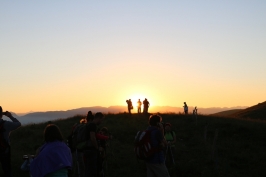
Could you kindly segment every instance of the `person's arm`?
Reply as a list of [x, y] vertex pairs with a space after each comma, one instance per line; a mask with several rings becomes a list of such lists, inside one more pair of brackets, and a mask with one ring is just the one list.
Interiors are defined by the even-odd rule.
[[8, 118], [9, 117], [12, 122], [8, 121], [5, 123], [8, 130], [9, 129], [11, 131], [16, 129], [21, 126], [21, 123], [15, 118], [13, 116], [10, 112], [7, 111], [5, 114]]
[[158, 140], [160, 142], [160, 146], [163, 147], [165, 147], [167, 145], [167, 141], [165, 139], [163, 131], [164, 133], [163, 129], [162, 131], [163, 127], [157, 129], [159, 129], [159, 130], [157, 134]]
[[95, 132], [90, 132], [90, 139], [92, 143], [92, 145], [96, 148], [94, 149], [99, 149], [96, 138]]

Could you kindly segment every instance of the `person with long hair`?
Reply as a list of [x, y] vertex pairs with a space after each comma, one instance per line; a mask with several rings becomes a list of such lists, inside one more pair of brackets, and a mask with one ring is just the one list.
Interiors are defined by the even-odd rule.
[[33, 177], [68, 177], [68, 170], [71, 169], [72, 165], [72, 159], [71, 152], [68, 146], [64, 143], [62, 134], [60, 130], [57, 126], [53, 124], [48, 124], [50, 125], [47, 125], [44, 131], [44, 142], [45, 142], [38, 150], [34, 159], [30, 165], [30, 172], [32, 176]]

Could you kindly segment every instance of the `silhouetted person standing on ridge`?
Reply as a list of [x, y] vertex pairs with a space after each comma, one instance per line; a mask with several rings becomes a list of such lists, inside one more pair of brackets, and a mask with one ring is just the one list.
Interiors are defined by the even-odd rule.
[[197, 107], [195, 107], [193, 111], [193, 114], [196, 120], [196, 126], [197, 124]]
[[185, 101], [184, 103], [184, 107], [183, 105], [184, 108], [184, 112], [187, 116], [188, 112], [188, 107]]
[[195, 107], [193, 111], [193, 115], [196, 116], [197, 116], [197, 107]]
[[141, 113], [141, 109], [142, 101], [141, 103], [140, 98], [137, 103], [138, 107], [138, 113]]
[[145, 98], [145, 101], [144, 99], [143, 104], [144, 108], [143, 113], [148, 113], [148, 109], [150, 104], [149, 105], [149, 101]]
[[128, 107], [128, 111], [130, 115], [131, 113], [131, 109], [133, 109], [132, 103], [130, 98], [129, 100], [126, 100]]
[[[13, 117], [11, 113], [7, 111], [5, 112], [2, 111], [2, 107], [0, 105], [0, 130], [3, 132], [0, 132], [1, 139], [0, 150], [0, 161], [2, 165], [2, 168], [4, 172], [4, 176], [6, 177], [10, 177], [12, 176], [11, 171], [11, 156], [10, 143], [10, 139], [9, 137], [11, 132], [21, 126], [21, 124], [17, 119]], [[10, 121], [6, 121], [2, 119], [3, 115], [4, 115], [10, 118], [12, 120]]]

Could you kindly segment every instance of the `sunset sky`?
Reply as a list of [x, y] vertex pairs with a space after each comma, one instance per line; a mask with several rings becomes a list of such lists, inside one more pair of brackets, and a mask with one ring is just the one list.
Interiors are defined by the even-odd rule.
[[189, 106], [208, 107], [219, 107], [250, 106], [265, 101], [266, 95], [266, 0], [218, 0], [156, 1], [130, 1], [120, 0], [98, 1], [75, 1], [61, 0], [51, 1], [14, 0], [14, 1], [0, 1], [0, 78], [1, 82], [0, 93], [0, 104], [3, 109], [19, 113], [34, 111], [68, 110], [80, 107], [126, 105], [126, 99], [132, 98], [134, 103], [139, 99], [149, 98], [151, 106], [173, 106], [182, 107], [185, 100]]

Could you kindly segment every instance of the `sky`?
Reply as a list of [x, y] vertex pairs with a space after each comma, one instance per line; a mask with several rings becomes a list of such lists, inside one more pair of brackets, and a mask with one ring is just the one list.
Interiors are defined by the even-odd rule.
[[0, 78], [1, 82], [0, 93], [0, 104], [3, 109], [19, 113], [42, 111], [67, 110], [81, 107], [126, 105], [126, 99], [131, 98], [134, 104], [137, 100], [147, 98], [152, 106], [171, 106], [182, 107], [185, 100], [189, 106], [208, 107], [220, 107], [251, 106], [265, 101], [266, 95], [266, 0], [213, 0], [161, 1], [156, 0], [150, 1], [127, 1], [121, 0], [103, 1], [76, 1], [62, 0], [52, 1], [14, 0], [14, 1], [0, 1]]

